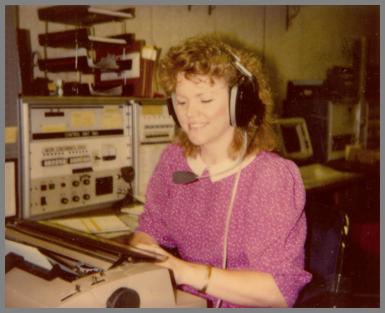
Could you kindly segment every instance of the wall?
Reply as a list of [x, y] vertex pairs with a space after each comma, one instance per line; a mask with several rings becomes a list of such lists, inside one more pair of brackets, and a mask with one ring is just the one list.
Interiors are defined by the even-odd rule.
[[[327, 69], [335, 65], [348, 66], [352, 63], [351, 47], [352, 41], [362, 36], [376, 35], [379, 42], [379, 6], [291, 6], [290, 8], [299, 9], [296, 17], [292, 20], [289, 29], [286, 25], [286, 17], [288, 6], [267, 6], [257, 5], [251, 6], [221, 5], [213, 6], [209, 16], [209, 6], [188, 6], [184, 5], [176, 6], [144, 6], [136, 6], [136, 17], [123, 23], [118, 22], [96, 25], [94, 29], [96, 35], [103, 36], [116, 34], [121, 32], [124, 26], [128, 32], [136, 33], [136, 39], [145, 39], [148, 44], [153, 44], [165, 51], [172, 45], [189, 36], [209, 31], [220, 31], [233, 33], [242, 39], [256, 45], [265, 56], [270, 73], [278, 109], [281, 102], [285, 96], [287, 81], [295, 79], [324, 80]], [[37, 44], [37, 35], [45, 31], [45, 24], [37, 19], [37, 6], [20, 6], [20, 27], [31, 29], [32, 49], [43, 53], [43, 49]], [[73, 27], [49, 22], [49, 31], [68, 29]], [[122, 5], [107, 6], [103, 4], [103, 9], [119, 9], [127, 7]], [[49, 55], [54, 56], [58, 49], [49, 49]], [[86, 81], [92, 80], [92, 76], [81, 78]], [[73, 77], [64, 75], [64, 79], [77, 79]]]
[[324, 80], [326, 76], [326, 70], [334, 66], [352, 66], [353, 58], [353, 42], [363, 36], [370, 37], [371, 47], [369, 54], [372, 62], [379, 65], [379, 40], [380, 36], [379, 25], [379, 6], [300, 6], [298, 15], [293, 20], [288, 30], [282, 23], [275, 22], [283, 20], [281, 8], [268, 7], [267, 47], [266, 52], [271, 58], [277, 68], [276, 89], [278, 101], [282, 99], [286, 92], [286, 85], [288, 80]]

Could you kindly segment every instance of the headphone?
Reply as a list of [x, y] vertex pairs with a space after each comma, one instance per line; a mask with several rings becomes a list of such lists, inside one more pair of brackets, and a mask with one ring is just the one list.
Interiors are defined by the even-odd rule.
[[[236, 84], [231, 87], [229, 91], [229, 103], [230, 125], [236, 127], [247, 127], [251, 119], [256, 116], [255, 122], [258, 127], [263, 119], [265, 112], [265, 107], [259, 97], [259, 87], [255, 76], [240, 63], [240, 58], [228, 49], [226, 49], [228, 54], [231, 56], [232, 60], [231, 64], [234, 66], [241, 75]], [[175, 110], [176, 98], [174, 93], [167, 100], [168, 113], [172, 116], [176, 124], [180, 127]]]

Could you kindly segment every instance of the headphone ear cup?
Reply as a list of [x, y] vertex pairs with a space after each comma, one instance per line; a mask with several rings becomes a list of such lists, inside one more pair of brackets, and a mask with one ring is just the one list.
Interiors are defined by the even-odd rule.
[[237, 99], [238, 89], [238, 85], [235, 85], [230, 88], [229, 101], [229, 109], [230, 121], [230, 125], [234, 127], [238, 126], [237, 122], [236, 113]]
[[236, 120], [236, 125], [239, 127], [246, 127], [252, 118], [255, 113], [255, 100], [254, 96], [253, 87], [251, 84], [249, 79], [242, 77], [239, 82], [237, 88], [235, 112]]
[[258, 86], [255, 77], [249, 78], [244, 76], [240, 79], [236, 89], [236, 94], [234, 95], [235, 101], [235, 109], [234, 107], [236, 126], [241, 127], [246, 127], [249, 123], [253, 116], [256, 116], [256, 122], [258, 126], [263, 119], [264, 113], [264, 106], [259, 97], [258, 90]]
[[177, 125], [177, 126], [181, 126], [180, 125], [177, 118], [174, 107], [174, 100], [172, 95], [171, 97], [166, 99], [168, 111], [169, 115], [172, 116], [172, 117]]

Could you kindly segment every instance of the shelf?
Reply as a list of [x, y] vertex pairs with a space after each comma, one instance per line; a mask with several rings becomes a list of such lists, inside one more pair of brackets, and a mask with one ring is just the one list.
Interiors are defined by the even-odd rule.
[[90, 35], [90, 30], [87, 28], [79, 28], [79, 29], [47, 33], [39, 34], [38, 37], [39, 44], [43, 46], [58, 48], [79, 48], [83, 47], [89, 49], [99, 45], [103, 45], [107, 46], [110, 45], [114, 46], [119, 45], [125, 45], [133, 43], [135, 39], [135, 35], [131, 33], [118, 35], [107, 37], [102, 37], [94, 36]]
[[51, 22], [79, 26], [89, 26], [97, 24], [115, 21], [122, 21], [126, 19], [131, 19], [135, 17], [135, 8], [129, 8], [118, 11], [116, 11], [101, 9], [87, 5], [59, 5], [55, 6], [51, 6], [38, 9], [38, 16], [41, 21]]
[[[136, 40], [134, 33], [127, 33], [106, 37], [93, 36], [90, 27], [95, 24], [127, 20], [135, 17], [135, 8], [129, 8], [117, 11], [106, 10], [87, 5], [57, 5], [38, 9], [38, 16], [41, 21], [58, 23], [75, 26], [75, 29], [63, 31], [48, 32], [48, 26], [45, 33], [38, 35], [39, 44], [45, 48], [43, 59], [38, 59], [38, 65], [40, 70], [44, 71], [46, 76], [48, 72], [58, 73], [63, 72], [79, 72], [89, 74], [94, 74], [95, 82], [93, 86], [79, 82], [63, 82], [63, 89], [64, 95], [102, 95], [151, 97], [155, 62], [158, 50], [147, 48], [146, 53], [142, 54], [145, 44], [145, 40]], [[63, 48], [59, 57], [47, 58], [47, 47], [54, 48]]]
[[132, 59], [125, 60], [121, 60], [117, 59], [112, 56], [110, 58], [106, 57], [99, 60], [96, 64], [93, 59], [84, 55], [80, 55], [76, 57], [62, 57], [58, 58], [38, 59], [39, 69], [43, 71], [54, 72], [63, 72], [80, 71], [87, 74], [92, 73], [96, 70], [104, 71], [115, 72], [126, 70], [130, 70], [132, 67]]

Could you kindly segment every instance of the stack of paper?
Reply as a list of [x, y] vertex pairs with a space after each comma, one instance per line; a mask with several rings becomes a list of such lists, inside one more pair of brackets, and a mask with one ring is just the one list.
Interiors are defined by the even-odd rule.
[[115, 215], [104, 215], [102, 216], [98, 216], [70, 218], [54, 219], [49, 220], [50, 223], [56, 224], [77, 230], [87, 233], [96, 234], [106, 233], [113, 232], [130, 231], [130, 227], [123, 222], [120, 218]]

